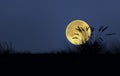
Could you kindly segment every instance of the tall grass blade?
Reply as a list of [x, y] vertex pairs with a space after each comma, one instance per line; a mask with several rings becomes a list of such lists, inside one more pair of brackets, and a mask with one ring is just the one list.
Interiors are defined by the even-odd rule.
[[102, 31], [103, 32], [110, 26], [107, 26], [103, 28]]

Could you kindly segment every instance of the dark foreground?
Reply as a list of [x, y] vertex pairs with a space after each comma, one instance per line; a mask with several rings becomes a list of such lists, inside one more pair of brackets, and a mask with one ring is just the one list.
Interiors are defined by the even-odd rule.
[[[59, 72], [58, 74], [64, 71], [65, 73], [67, 72], [69, 74], [74, 72], [72, 71], [78, 72], [76, 73], [80, 74], [83, 72], [81, 71], [88, 72], [95, 74], [93, 73], [98, 72], [100, 73], [97, 73], [97, 75], [102, 73], [100, 72], [103, 71], [104, 70], [105, 72], [109, 70], [113, 71], [119, 69], [120, 63], [120, 54], [81, 54], [83, 55], [76, 53], [70, 53], [68, 54], [64, 53], [60, 53], [58, 54], [1, 54], [0, 57], [0, 64], [2, 68], [9, 67], [9, 70], [13, 69], [15, 70], [19, 68], [20, 68], [22, 72], [24, 69], [24, 73], [25, 72], [29, 70], [35, 70], [39, 73], [41, 74], [41, 73], [40, 69], [41, 70], [45, 72], [48, 71], [52, 71], [51, 73], [55, 72], [55, 71]], [[86, 74], [88, 73], [84, 73], [82, 74]], [[97, 70], [102, 70], [100, 71], [99, 71]], [[47, 74], [46, 72], [45, 74]], [[113, 68], [115, 69], [112, 69]], [[5, 70], [6, 72], [6, 69]]]
[[[18, 74], [25, 73], [30, 74], [34, 72], [40, 74], [42, 73], [43, 75], [47, 74], [53, 74], [57, 73], [57, 75], [59, 74], [63, 74], [67, 73], [67, 75], [71, 74], [76, 75], [86, 75], [86, 76], [91, 74], [100, 75], [102, 72], [102, 74], [107, 73], [107, 75], [113, 73], [113, 71], [115, 71], [119, 73], [120, 59], [120, 53], [114, 54], [108, 54], [110, 53], [103, 54], [99, 54], [95, 53], [91, 54], [91, 53], [84, 54], [76, 53], [59, 53], [53, 54], [55, 53], [47, 54], [39, 54], [21, 53], [3, 53], [5, 54], [0, 54], [0, 67], [2, 70], [3, 71], [7, 71], [16, 70], [9, 73], [11, 73], [16, 72]], [[7, 74], [9, 74], [8, 73], [4, 73]]]
[[68, 63], [70, 64], [75, 63], [79, 64], [78, 63], [82, 64], [83, 63], [89, 64], [93, 62], [94, 63], [110, 63], [112, 62], [118, 64], [120, 63], [120, 56], [119, 52], [118, 54], [84, 54], [74, 53], [70, 53], [66, 54], [68, 53], [53, 54], [21, 54], [17, 53], [15, 54], [0, 54], [0, 59], [1, 63], [4, 62], [8, 62], [12, 64], [16, 63], [17, 62], [24, 64], [31, 63], [43, 63], [48, 64], [53, 63], [57, 64], [55, 63], [61, 63], [59, 64], [64, 63]]

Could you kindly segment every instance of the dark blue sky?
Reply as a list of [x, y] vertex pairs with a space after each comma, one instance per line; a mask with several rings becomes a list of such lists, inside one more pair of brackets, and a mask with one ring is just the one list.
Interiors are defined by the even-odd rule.
[[[65, 36], [65, 31], [67, 24], [71, 21], [75, 19], [81, 19], [87, 22], [90, 26], [99, 27], [102, 25], [108, 25], [110, 26], [110, 30], [107, 32], [115, 32], [120, 33], [120, 0], [0, 0], [0, 40], [3, 41], [11, 41], [17, 50], [32, 50], [32, 52], [47, 52], [51, 50], [60, 49], [64, 49], [65, 43], [69, 43], [68, 42]], [[119, 35], [118, 38], [115, 40], [119, 39]]]

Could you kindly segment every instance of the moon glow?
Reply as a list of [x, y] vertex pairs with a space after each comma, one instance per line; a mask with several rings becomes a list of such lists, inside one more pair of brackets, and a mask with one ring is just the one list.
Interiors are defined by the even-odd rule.
[[91, 35], [91, 30], [89, 25], [85, 22], [81, 20], [75, 20], [71, 22], [70, 22], [67, 27], [66, 30], [65, 34], [66, 32], [66, 36], [69, 42], [75, 45], [81, 45], [87, 42], [89, 39]]

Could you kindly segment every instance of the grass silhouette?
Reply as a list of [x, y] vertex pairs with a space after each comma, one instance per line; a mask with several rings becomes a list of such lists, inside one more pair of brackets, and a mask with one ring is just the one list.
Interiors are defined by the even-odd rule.
[[15, 53], [15, 51], [11, 43], [5, 42], [1, 42], [0, 45], [0, 54], [8, 54]]
[[[83, 45], [76, 46], [75, 44], [74, 49], [69, 47], [70, 46], [67, 46], [68, 50], [70, 50], [71, 53], [79, 53], [81, 55], [88, 55], [88, 54], [92, 55], [95, 54], [93, 55], [98, 54], [110, 54], [110, 53], [109, 49], [106, 48], [106, 44], [104, 39], [103, 36], [104, 34], [104, 37], [108, 37], [114, 35], [116, 35], [116, 33], [104, 33], [108, 28], [108, 26], [102, 26], [97, 30], [94, 29], [96, 28], [92, 27], [91, 29], [92, 33], [90, 38], [88, 42], [87, 41], [85, 44], [83, 40]], [[119, 52], [120, 48], [118, 48], [114, 50], [118, 50], [116, 51]], [[96, 33], [94, 32], [96, 31]], [[81, 30], [80, 31], [81, 33]]]
[[[46, 55], [50, 54], [53, 55], [77, 55], [75, 54], [80, 55], [91, 55], [104, 54], [102, 53], [106, 54], [110, 54], [110, 52], [105, 50], [110, 50], [106, 48], [106, 43], [103, 41], [105, 41], [103, 37], [103, 33], [104, 34], [104, 37], [108, 37], [114, 35], [116, 35], [116, 33], [104, 33], [109, 27], [107, 26], [102, 26], [97, 30], [93, 27], [91, 27], [91, 29], [92, 33], [90, 38], [88, 42], [84, 43], [83, 41], [84, 44], [79, 46], [75, 46], [74, 44], [72, 49], [69, 45], [66, 45], [67, 49], [68, 50], [61, 50], [60, 52], [56, 52], [55, 54], [55, 52], [47, 53]], [[29, 52], [25, 52], [25, 51], [21, 53], [16, 52], [16, 51], [13, 47], [11, 43], [3, 42], [5, 43], [0, 43], [0, 54], [32, 54]], [[120, 53], [120, 48], [119, 46], [113, 50], [116, 50], [117, 53]], [[95, 30], [97, 33], [98, 34], [95, 34]], [[88, 30], [83, 30], [86, 31]], [[80, 31], [81, 33], [81, 30]]]

